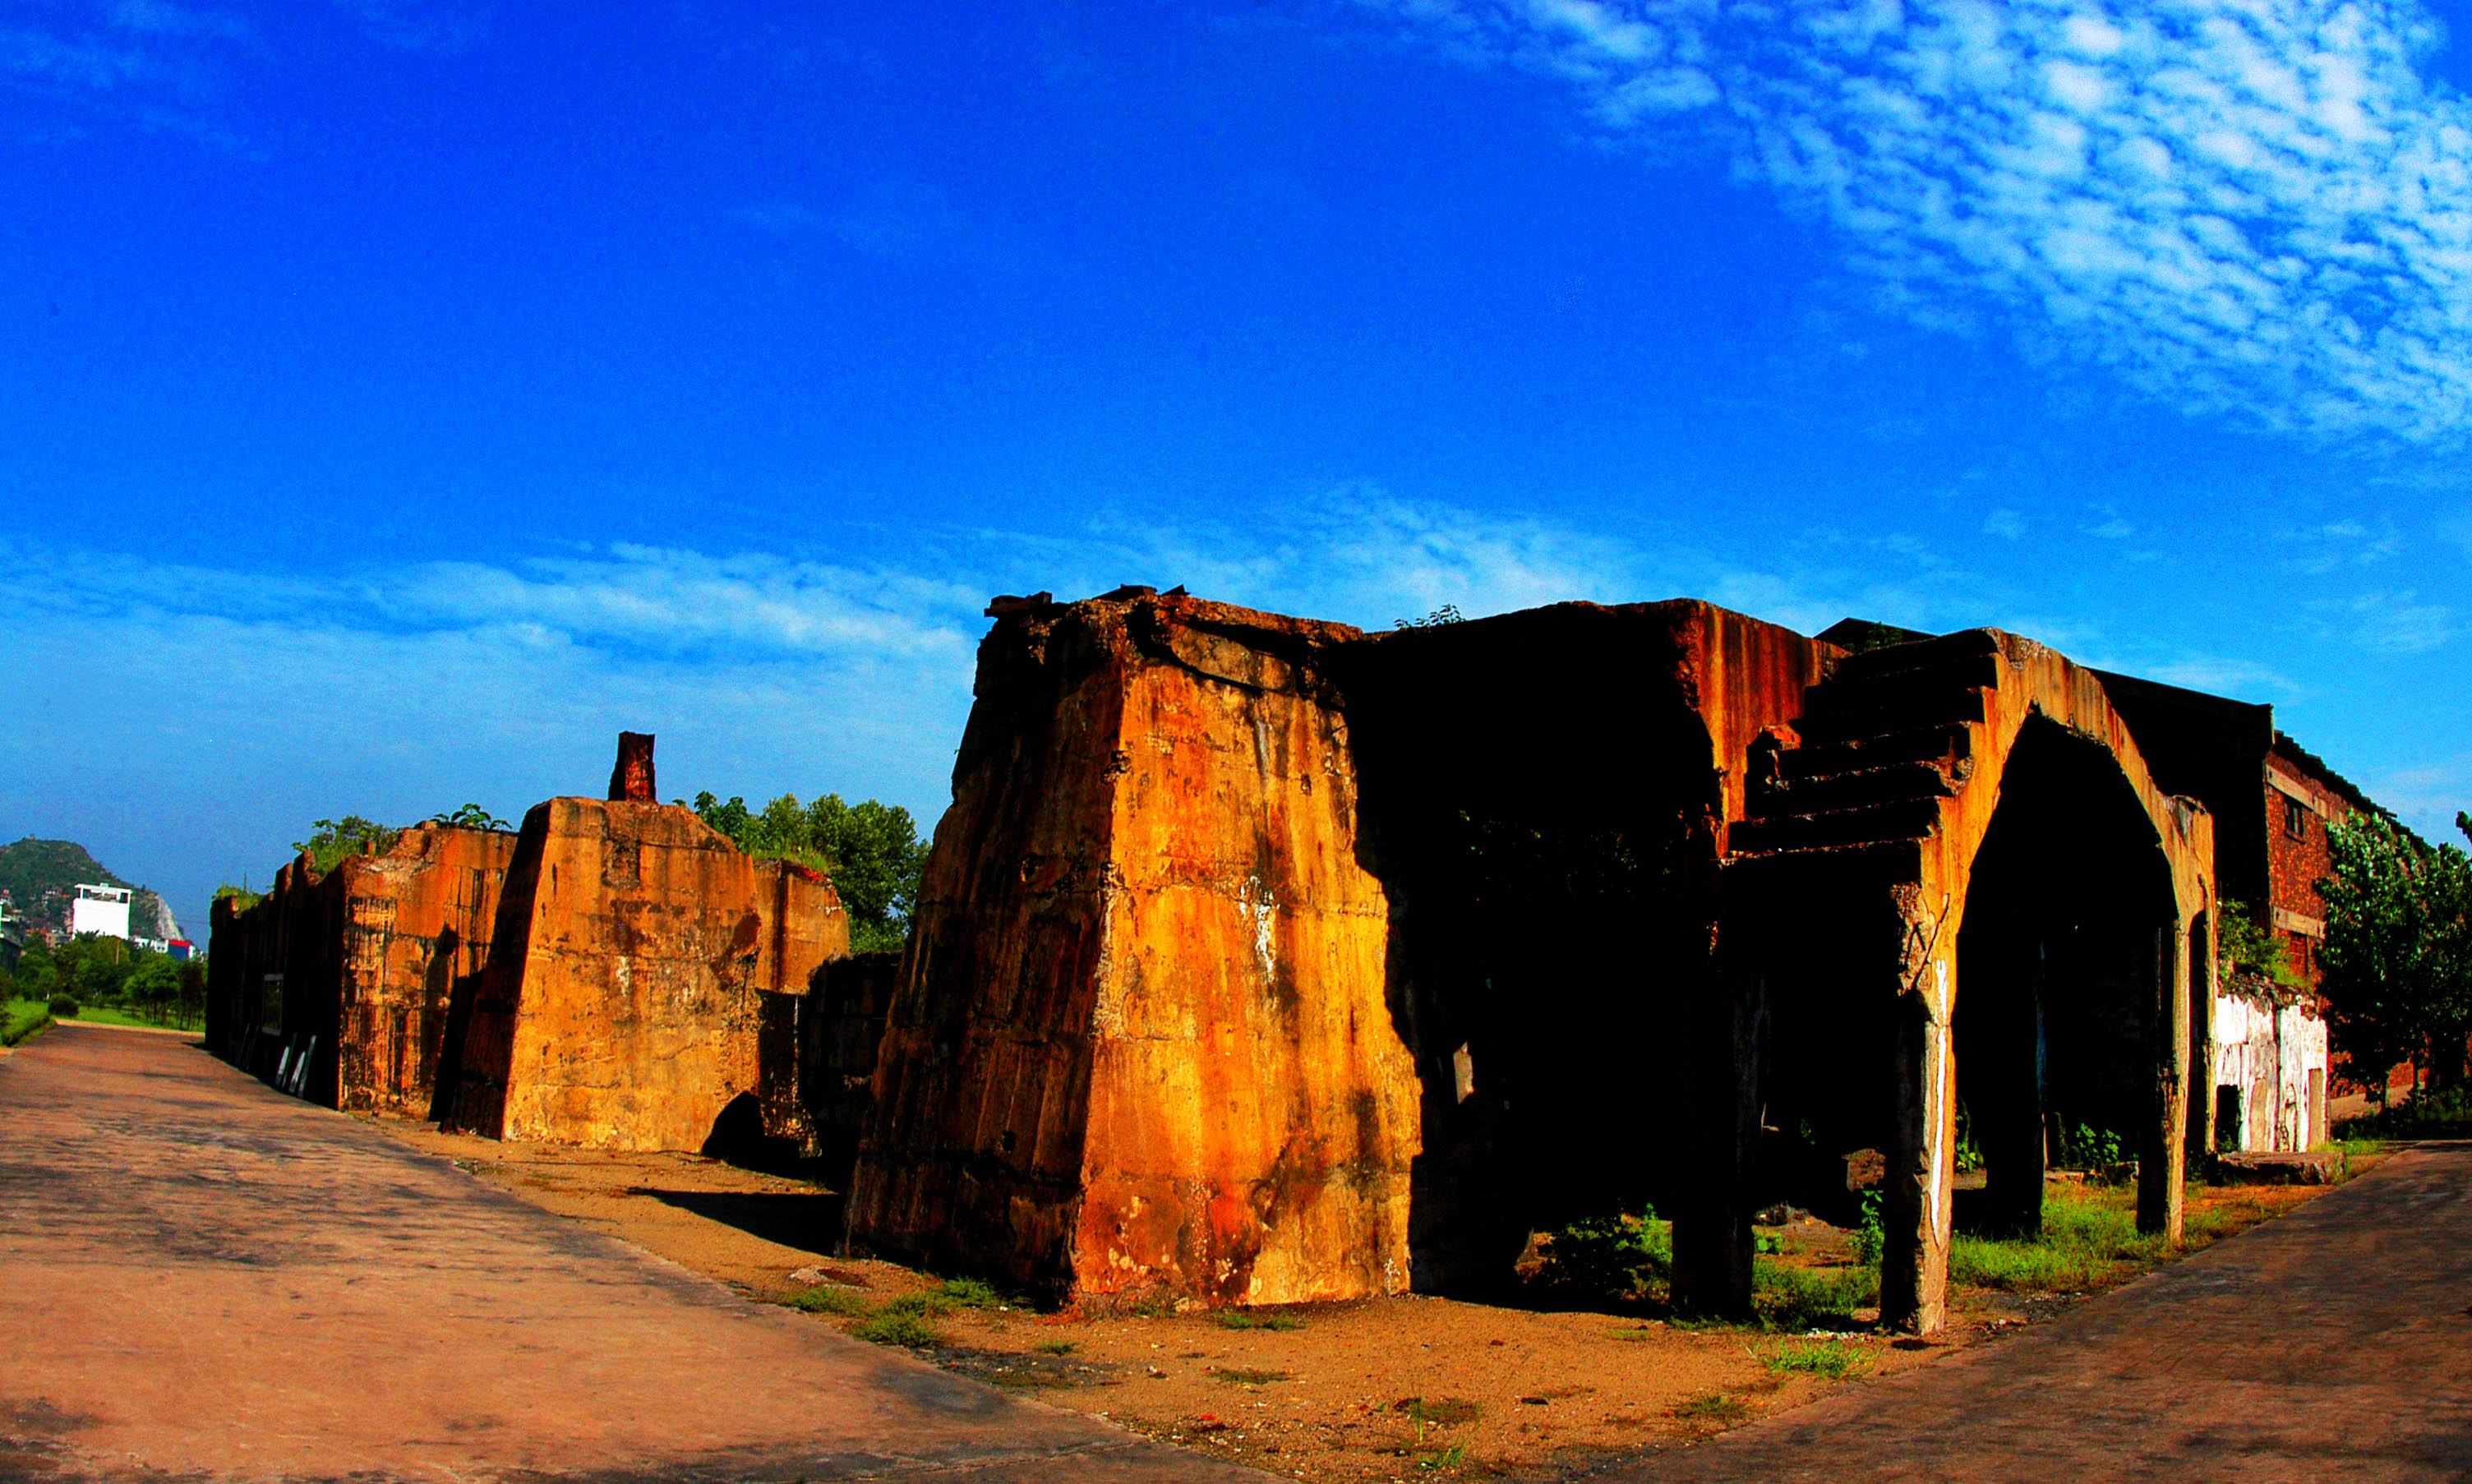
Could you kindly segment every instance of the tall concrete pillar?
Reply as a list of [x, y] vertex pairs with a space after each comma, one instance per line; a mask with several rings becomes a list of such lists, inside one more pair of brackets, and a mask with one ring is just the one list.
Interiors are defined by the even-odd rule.
[[2138, 1227], [2142, 1233], [2162, 1235], [2176, 1244], [2183, 1237], [2190, 1063], [2190, 933], [2177, 914], [2156, 933], [2154, 1011], [2150, 1045], [2153, 1053], [2155, 1095], [2140, 1160]]
[[1894, 1110], [1883, 1208], [1882, 1325], [1887, 1329], [1930, 1334], [1944, 1324], [1955, 1143], [1955, 1068], [1950, 1030], [1954, 986], [1953, 946], [1935, 943], [1912, 969], [1896, 1005]]
[[1674, 1212], [1674, 1305], [1680, 1313], [1745, 1320], [1752, 1316], [1754, 1240], [1749, 1177], [1756, 1152], [1766, 1018], [1765, 983], [1747, 974], [1723, 973], [1692, 1035], [1698, 1049], [1687, 1072], [1693, 1120], [1687, 1203]]

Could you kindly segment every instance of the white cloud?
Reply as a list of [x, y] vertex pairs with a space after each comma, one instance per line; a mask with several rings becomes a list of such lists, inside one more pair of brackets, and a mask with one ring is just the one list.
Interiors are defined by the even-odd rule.
[[2352, 641], [2362, 648], [2387, 653], [2419, 653], [2440, 647], [2453, 636], [2451, 610], [2444, 605], [2422, 601], [2412, 589], [2364, 595], [2353, 601], [2350, 611], [2358, 618]]
[[1991, 315], [2033, 345], [2108, 366], [2150, 394], [2193, 412], [2230, 412], [2276, 428], [2454, 439], [2472, 420], [2472, 102], [2415, 70], [2439, 34], [2427, 12], [2405, 0], [2162, 0], [2130, 9], [2065, 0], [1911, 0], [1786, 9], [1712, 0], [1368, 0], [1464, 60], [1518, 65], [1564, 80], [1600, 129], [1625, 142], [1663, 138], [1679, 113], [1732, 137], [1739, 169], [1835, 224], [1847, 264], [1917, 322], [1959, 330]]
[[2021, 538], [2028, 532], [2028, 523], [2022, 512], [2003, 507], [1994, 509], [1985, 516], [1982, 529], [1984, 532], [2012, 540]]

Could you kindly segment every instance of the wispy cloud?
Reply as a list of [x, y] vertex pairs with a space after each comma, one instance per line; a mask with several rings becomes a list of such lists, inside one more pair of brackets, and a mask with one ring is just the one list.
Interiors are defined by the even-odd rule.
[[1789, 9], [1714, 0], [1367, 0], [1462, 59], [1520, 66], [1564, 80], [1591, 123], [1615, 141], [1656, 143], [1682, 130], [1720, 131], [1742, 171], [1833, 224], [1846, 263], [1914, 321], [1966, 332], [1996, 321], [2040, 348], [2104, 365], [2165, 403], [2322, 434], [2456, 439], [2472, 424], [2472, 103], [2416, 69], [2440, 34], [2426, 11], [2395, 0], [2328, 6], [2300, 0], [2167, 0], [2129, 9], [2062, 0], [1892, 0]]
[[2455, 632], [2450, 609], [2445, 605], [2422, 601], [2416, 591], [2405, 590], [2361, 595], [2348, 605], [2354, 622], [2352, 640], [2359, 648], [2382, 653], [2419, 653], [2443, 646]]

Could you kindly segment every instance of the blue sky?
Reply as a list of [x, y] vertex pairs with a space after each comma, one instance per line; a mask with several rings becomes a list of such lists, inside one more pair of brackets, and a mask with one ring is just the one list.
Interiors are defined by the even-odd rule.
[[2472, 522], [2472, 16], [2405, 5], [1723, 5], [1282, 0], [1072, 8], [487, 6], [371, 0], [272, 6], [28, 0], [0, 7], [0, 834], [72, 836], [198, 921], [218, 880], [268, 877], [317, 815], [413, 818], [473, 800], [510, 817], [550, 793], [599, 790], [620, 727], [655, 730], [664, 792], [871, 794], [939, 813], [987, 595], [1144, 582], [1378, 627], [1448, 602], [1472, 615], [1557, 600], [1700, 596], [1810, 631], [1851, 612], [1927, 629], [2005, 625], [2096, 663], [2275, 704], [2285, 728], [2432, 834], [2472, 800], [2465, 591]]

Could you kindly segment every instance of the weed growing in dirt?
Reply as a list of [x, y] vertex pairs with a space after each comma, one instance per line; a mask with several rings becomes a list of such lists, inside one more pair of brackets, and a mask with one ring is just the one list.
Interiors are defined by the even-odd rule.
[[1825, 1380], [1839, 1380], [1866, 1373], [1874, 1363], [1874, 1356], [1865, 1350], [1834, 1340], [1812, 1343], [1779, 1345], [1759, 1357], [1766, 1368], [1774, 1375], [1809, 1375]]
[[1690, 1399], [1672, 1409], [1669, 1415], [1683, 1420], [1728, 1425], [1742, 1421], [1749, 1413], [1746, 1400], [1718, 1393], [1711, 1393]]
[[892, 1311], [892, 1307], [888, 1304], [886, 1312], [855, 1323], [847, 1327], [847, 1332], [855, 1337], [876, 1344], [913, 1348], [935, 1348], [947, 1343], [944, 1335], [915, 1313]]
[[1885, 1237], [1883, 1223], [1884, 1196], [1880, 1190], [1872, 1190], [1863, 1193], [1859, 1220], [1851, 1237], [1852, 1253], [1858, 1264], [1876, 1268], [1881, 1261], [1885, 1246]]
[[1284, 1370], [1211, 1367], [1204, 1373], [1218, 1381], [1249, 1386], [1260, 1386], [1293, 1379], [1293, 1373]]
[[953, 1307], [980, 1309], [1023, 1308], [1034, 1307], [1025, 1300], [1007, 1295], [984, 1281], [970, 1278], [957, 1278], [943, 1280], [939, 1295]]
[[807, 1312], [852, 1316], [866, 1316], [873, 1313], [874, 1306], [862, 1291], [838, 1285], [820, 1284], [796, 1292], [785, 1301], [788, 1305]]
[[1235, 1310], [1224, 1310], [1216, 1315], [1216, 1322], [1223, 1328], [1233, 1331], [1265, 1331], [1278, 1332], [1294, 1331], [1306, 1327], [1302, 1321], [1275, 1314], [1256, 1315]]
[[1079, 1349], [1076, 1341], [1043, 1341], [1034, 1347], [1038, 1353], [1059, 1356], [1071, 1354]]
[[1416, 1466], [1420, 1471], [1434, 1472], [1460, 1467], [1467, 1461], [1467, 1449], [1464, 1440], [1455, 1440], [1446, 1447], [1417, 1459]]

